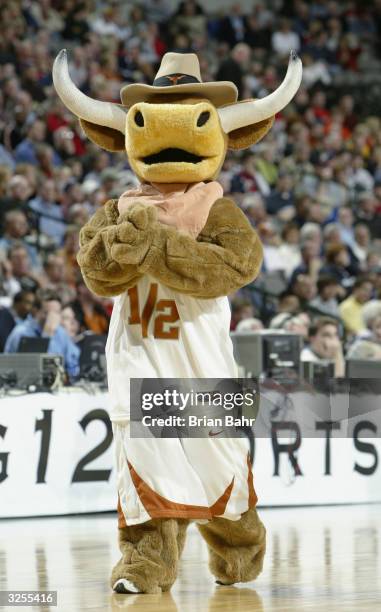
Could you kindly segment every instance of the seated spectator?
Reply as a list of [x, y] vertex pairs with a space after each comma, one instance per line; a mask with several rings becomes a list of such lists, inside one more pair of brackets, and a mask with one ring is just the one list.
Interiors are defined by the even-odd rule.
[[363, 306], [362, 313], [363, 322], [367, 329], [366, 333], [359, 335], [347, 352], [347, 359], [374, 360], [381, 360], [381, 300], [371, 300]]
[[311, 241], [315, 243], [320, 253], [322, 246], [322, 231], [320, 226], [316, 223], [311, 222], [307, 222], [301, 227], [300, 232], [300, 239], [303, 244], [306, 241]]
[[28, 202], [32, 192], [30, 183], [26, 177], [18, 174], [15, 174], [7, 183], [2, 197], [0, 197], [0, 231], [3, 231], [4, 227], [4, 218], [7, 212], [13, 210], [20, 210], [29, 216], [28, 213]]
[[106, 311], [105, 305], [105, 301], [89, 291], [85, 284], [82, 281], [78, 282], [76, 287], [77, 293], [77, 298], [84, 314], [84, 319], [87, 329], [88, 329], [97, 334], [103, 334], [107, 333], [109, 325], [109, 317]]
[[281, 233], [282, 243], [279, 249], [279, 252], [285, 264], [283, 268], [287, 277], [291, 276], [293, 270], [301, 264], [301, 255], [299, 241], [300, 236], [299, 227], [294, 223], [290, 223], [285, 225]]
[[5, 342], [15, 326], [27, 319], [27, 318], [32, 311], [34, 304], [35, 297], [33, 292], [25, 290], [16, 294], [13, 299], [13, 305], [9, 308], [0, 308], [0, 352], [4, 352]]
[[55, 166], [61, 165], [62, 161], [57, 151], [49, 145], [44, 143], [37, 146], [35, 150], [36, 154], [37, 162], [40, 174], [44, 178], [53, 178], [56, 170]]
[[0, 166], [10, 168], [8, 169], [14, 170], [15, 164], [14, 160], [12, 156], [7, 150], [2, 143], [1, 145], [0, 143]]
[[11, 263], [8, 258], [4, 257], [0, 250], [0, 302], [1, 306], [6, 307], [11, 307], [13, 297], [20, 291], [20, 284], [17, 279], [14, 278]]
[[27, 247], [21, 241], [15, 244], [8, 250], [8, 258], [11, 266], [12, 276], [17, 281], [19, 289], [17, 290], [28, 289], [34, 291], [40, 287], [41, 282], [41, 278], [36, 270], [33, 269]]
[[299, 298], [295, 295], [287, 291], [283, 291], [278, 297], [278, 302], [277, 313], [284, 313], [295, 314], [300, 311], [300, 303]]
[[[2, 238], [0, 238], [0, 249], [6, 253], [11, 247], [16, 245], [31, 233], [26, 214], [21, 210], [14, 209], [16, 210], [9, 210], [4, 217], [4, 229]], [[36, 248], [25, 241], [23, 243], [28, 252], [33, 268], [40, 268], [40, 259]]]
[[271, 46], [271, 37], [269, 28], [263, 26], [255, 13], [253, 13], [246, 18], [245, 23], [245, 31], [244, 42], [248, 44], [251, 48], [255, 49], [257, 48], [269, 50]]
[[274, 187], [278, 179], [278, 167], [276, 160], [277, 151], [274, 143], [271, 143], [266, 146], [262, 146], [255, 158], [255, 165], [260, 175], [265, 182], [267, 189], [265, 190], [269, 193], [271, 188]]
[[344, 203], [347, 193], [346, 189], [336, 181], [334, 177], [333, 168], [326, 162], [319, 162], [315, 169], [315, 176], [307, 176], [302, 182], [302, 188], [312, 197], [318, 202], [328, 207], [328, 210], [332, 210], [336, 205]]
[[233, 82], [237, 87], [239, 94], [239, 98], [242, 98], [244, 93], [244, 76], [249, 64], [251, 56], [251, 51], [249, 46], [242, 42], [239, 42], [232, 50], [229, 56], [223, 60], [216, 74], [216, 80], [227, 81]]
[[326, 251], [330, 246], [335, 245], [342, 244], [341, 235], [341, 231], [339, 223], [330, 222], [325, 225], [323, 231], [323, 238]]
[[65, 267], [65, 277], [70, 286], [74, 286], [76, 278], [79, 273], [79, 268], [76, 257], [79, 247], [79, 231], [78, 227], [72, 226], [68, 226], [65, 233], [63, 248], [56, 251], [56, 254], [61, 256], [63, 258]]
[[258, 177], [259, 173], [256, 168], [255, 163], [255, 159], [253, 155], [250, 151], [246, 151], [241, 160], [241, 166], [238, 172], [233, 175], [230, 188], [232, 193], [242, 193], [247, 194], [260, 191], [260, 187], [258, 181]]
[[63, 257], [55, 253], [51, 253], [46, 259], [44, 265], [44, 271], [46, 275], [46, 281], [48, 285], [52, 288], [64, 282], [65, 280], [65, 263]]
[[281, 241], [274, 222], [272, 221], [266, 221], [258, 225], [258, 231], [263, 247], [263, 252], [264, 256], [263, 263], [264, 271], [269, 272], [283, 270], [285, 266], [285, 262], [280, 253]]
[[45, 274], [43, 280], [43, 284], [44, 288], [48, 288], [56, 292], [59, 296], [62, 303], [67, 303], [75, 298], [75, 291], [74, 286], [71, 286], [66, 277], [65, 258], [57, 252], [49, 255], [48, 256], [44, 264], [44, 270]]
[[229, 12], [221, 21], [219, 25], [218, 34], [219, 41], [227, 42], [231, 48], [232, 47], [244, 39], [245, 31], [245, 17], [242, 13], [242, 8], [239, 3], [235, 3]]
[[307, 220], [314, 223], [319, 224], [319, 226], [323, 225], [330, 219], [331, 212], [328, 206], [317, 201], [313, 201], [308, 211], [307, 216]]
[[348, 184], [349, 187], [359, 191], [363, 190], [368, 191], [373, 190], [374, 184], [374, 180], [371, 174], [365, 167], [365, 161], [362, 155], [354, 155], [352, 161], [351, 175]]
[[146, 13], [147, 18], [151, 21], [156, 22], [160, 24], [164, 22], [170, 18], [172, 12], [172, 8], [170, 3], [166, 0], [144, 0], [141, 4], [144, 9]]
[[38, 223], [39, 231], [49, 236], [53, 239], [57, 246], [61, 245], [65, 233], [66, 227], [63, 217], [63, 212], [61, 208], [57, 203], [57, 195], [55, 182], [52, 180], [45, 180], [41, 185], [38, 191], [38, 196], [30, 201], [30, 208], [38, 214]]
[[49, 290], [40, 290], [36, 293], [36, 297], [32, 312], [32, 316], [28, 317], [25, 321], [18, 324], [11, 332], [5, 344], [4, 352], [9, 353], [14, 353], [18, 352], [20, 342], [22, 337], [36, 338], [40, 337], [49, 338], [48, 352], [62, 355], [64, 359], [65, 367], [70, 377], [75, 377], [79, 372], [79, 362], [80, 350], [71, 339], [61, 324], [61, 303], [57, 295], [53, 292]]
[[379, 203], [376, 198], [373, 191], [364, 191], [359, 197], [355, 212], [356, 221], [366, 224], [370, 231], [372, 238], [378, 238], [381, 234], [381, 216], [378, 211]]
[[200, 37], [204, 37], [206, 33], [206, 17], [202, 8], [201, 5], [194, 0], [183, 0], [179, 5], [177, 11], [173, 16], [171, 20], [171, 29], [172, 33], [184, 32], [193, 39]]
[[336, 278], [332, 276], [324, 275], [320, 275], [317, 281], [317, 289], [318, 295], [309, 303], [312, 307], [319, 309], [323, 314], [339, 317], [338, 296], [342, 295], [342, 290]]
[[293, 271], [290, 278], [290, 285], [293, 284], [296, 277], [301, 274], [305, 274], [316, 280], [320, 269], [322, 264], [321, 260], [319, 256], [319, 248], [317, 243], [313, 241], [309, 240], [303, 243], [301, 247], [301, 262]]
[[265, 222], [267, 219], [267, 215], [263, 199], [260, 193], [256, 192], [248, 195], [243, 198], [241, 206], [246, 215], [253, 226], [257, 227], [259, 223]]
[[354, 229], [354, 240], [352, 248], [352, 252], [361, 265], [365, 264], [368, 252], [371, 247], [371, 235], [369, 229], [367, 225], [363, 223], [358, 223]]
[[331, 83], [332, 79], [330, 75], [328, 67], [324, 61], [320, 60], [316, 60], [308, 53], [302, 53], [303, 69], [303, 84], [309, 89], [313, 87], [314, 85], [319, 84], [329, 85]]
[[270, 329], [275, 329], [287, 331], [291, 333], [295, 333], [301, 335], [304, 341], [308, 336], [308, 331], [310, 320], [306, 313], [302, 313], [295, 315], [283, 312], [277, 315], [271, 320], [269, 325]]
[[340, 240], [342, 242], [348, 246], [353, 249], [354, 241], [355, 241], [353, 225], [354, 221], [354, 218], [352, 210], [349, 206], [343, 206], [338, 209], [337, 213], [338, 217], [338, 225]]
[[75, 342], [80, 332], [81, 325], [78, 319], [75, 311], [70, 303], [69, 303], [62, 307], [61, 316], [61, 324], [68, 334], [71, 339]]
[[236, 328], [239, 322], [246, 319], [250, 319], [254, 318], [254, 307], [252, 303], [248, 299], [241, 297], [234, 297], [231, 302], [231, 309], [232, 313], [231, 318], [231, 329], [233, 332]]
[[38, 162], [35, 148], [46, 140], [46, 124], [40, 119], [39, 119], [32, 122], [28, 127], [25, 139], [18, 144], [14, 152], [16, 163], [28, 163], [36, 166]]
[[129, 30], [120, 24], [121, 19], [119, 13], [120, 8], [116, 5], [111, 6], [106, 6], [103, 10], [103, 14], [97, 17], [91, 24], [91, 29], [102, 37], [111, 36], [121, 40], [125, 39], [130, 34]]
[[338, 334], [339, 327], [336, 321], [327, 317], [322, 317], [314, 321], [310, 326], [308, 334], [309, 338], [309, 345], [301, 351], [301, 362], [311, 362], [325, 364], [323, 363], [334, 362], [335, 377], [344, 377], [345, 367], [342, 344]]
[[287, 19], [282, 19], [279, 24], [279, 28], [273, 32], [271, 40], [273, 50], [280, 56], [287, 56], [292, 50], [299, 51], [300, 47], [300, 40], [299, 36], [296, 32], [292, 31], [291, 22]]
[[352, 292], [339, 306], [340, 315], [343, 321], [346, 331], [351, 334], [357, 334], [365, 330], [365, 325], [362, 313], [364, 305], [367, 302], [371, 299], [373, 285], [367, 277], [360, 277], [355, 282], [353, 286]]
[[80, 44], [84, 44], [87, 39], [90, 29], [88, 21], [89, 21], [89, 15], [85, 2], [80, 2], [78, 3], [69, 3], [68, 8], [65, 12], [65, 23], [62, 35], [65, 40], [72, 40]]
[[235, 331], [240, 332], [249, 332], [258, 331], [264, 329], [264, 326], [261, 320], [256, 318], [250, 317], [251, 318], [246, 318], [240, 321], [236, 327]]
[[322, 274], [331, 276], [335, 278], [339, 284], [346, 288], [352, 287], [353, 281], [353, 277], [350, 266], [350, 256], [346, 245], [340, 243], [338, 244], [333, 244], [328, 247], [325, 255], [326, 263], [321, 267], [320, 272]]
[[275, 188], [266, 199], [266, 204], [267, 212], [272, 215], [276, 215], [283, 221], [289, 221], [295, 216], [295, 204], [292, 178], [286, 174], [280, 174]]
[[289, 291], [293, 294], [299, 299], [301, 308], [304, 309], [308, 306], [308, 304], [316, 295], [317, 290], [316, 286], [316, 282], [314, 278], [306, 274], [298, 274], [294, 279], [292, 283], [289, 288]]

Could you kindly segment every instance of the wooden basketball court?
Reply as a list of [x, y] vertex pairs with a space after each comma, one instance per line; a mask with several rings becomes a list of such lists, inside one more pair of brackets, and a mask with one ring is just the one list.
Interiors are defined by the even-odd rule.
[[41, 519], [3, 520], [0, 524], [0, 590], [58, 590], [58, 607], [23, 608], [21, 609], [73, 612], [91, 611], [102, 612], [125, 610], [143, 612], [231, 612], [235, 611], [260, 612], [361, 612], [381, 610], [381, 507], [376, 505], [360, 506], [309, 508], [265, 509], [259, 511], [268, 531], [268, 547], [264, 570], [256, 582], [232, 587], [217, 587], [208, 571], [206, 546], [194, 527], [190, 527], [178, 579], [171, 592], [161, 595], [116, 595], [111, 592], [108, 581], [111, 568], [120, 556], [117, 547], [116, 516], [112, 515]]

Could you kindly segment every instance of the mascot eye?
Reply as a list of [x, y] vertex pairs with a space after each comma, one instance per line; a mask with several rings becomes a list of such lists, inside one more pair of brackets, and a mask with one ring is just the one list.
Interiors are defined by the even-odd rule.
[[210, 112], [208, 111], [203, 111], [198, 118], [197, 122], [197, 126], [200, 127], [206, 124], [210, 117]]
[[144, 118], [141, 112], [139, 110], [135, 115], [134, 119], [136, 124], [140, 127], [143, 127], [144, 125]]

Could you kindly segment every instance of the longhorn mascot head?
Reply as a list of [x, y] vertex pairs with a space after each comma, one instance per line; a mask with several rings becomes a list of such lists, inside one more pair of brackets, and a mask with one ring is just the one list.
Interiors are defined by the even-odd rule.
[[282, 83], [273, 93], [262, 99], [237, 102], [237, 90], [233, 82], [202, 82], [198, 59], [195, 54], [168, 53], [164, 55], [158, 72], [152, 86], [141, 84], [131, 84], [121, 88], [121, 104], [93, 100], [78, 90], [69, 75], [66, 50], [61, 50], [53, 65], [53, 81], [58, 94], [65, 106], [79, 118], [82, 127], [90, 140], [109, 151], [126, 150], [131, 167], [141, 182], [172, 183], [189, 183], [212, 180], [217, 177], [226, 155], [227, 149], [245, 149], [261, 139], [271, 128], [275, 115], [287, 105], [298, 90], [302, 75], [302, 65], [298, 56], [291, 51], [287, 73]]

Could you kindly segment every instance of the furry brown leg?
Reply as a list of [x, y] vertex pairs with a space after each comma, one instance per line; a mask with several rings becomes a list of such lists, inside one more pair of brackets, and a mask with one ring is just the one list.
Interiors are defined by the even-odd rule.
[[[178, 555], [177, 560], [179, 561], [184, 548], [186, 536], [186, 531], [190, 521], [183, 519], [172, 519], [177, 521], [177, 545]], [[174, 575], [170, 575], [169, 580], [161, 582], [161, 587], [162, 591], [169, 591], [173, 584], [176, 578], [177, 574], [177, 564], [176, 569]]]
[[262, 569], [266, 545], [266, 530], [259, 518], [255, 508], [251, 508], [237, 521], [232, 521], [222, 518], [215, 518], [207, 523], [197, 527], [207, 543], [209, 551], [209, 562], [210, 570], [221, 584], [232, 584], [236, 582], [247, 582], [256, 578]]
[[119, 528], [119, 544], [122, 557], [113, 569], [111, 577], [111, 587], [120, 579], [126, 580], [134, 585], [140, 593], [159, 593], [170, 589], [176, 578], [179, 558], [185, 539], [185, 533], [188, 521], [172, 519], [155, 519], [138, 525]]

